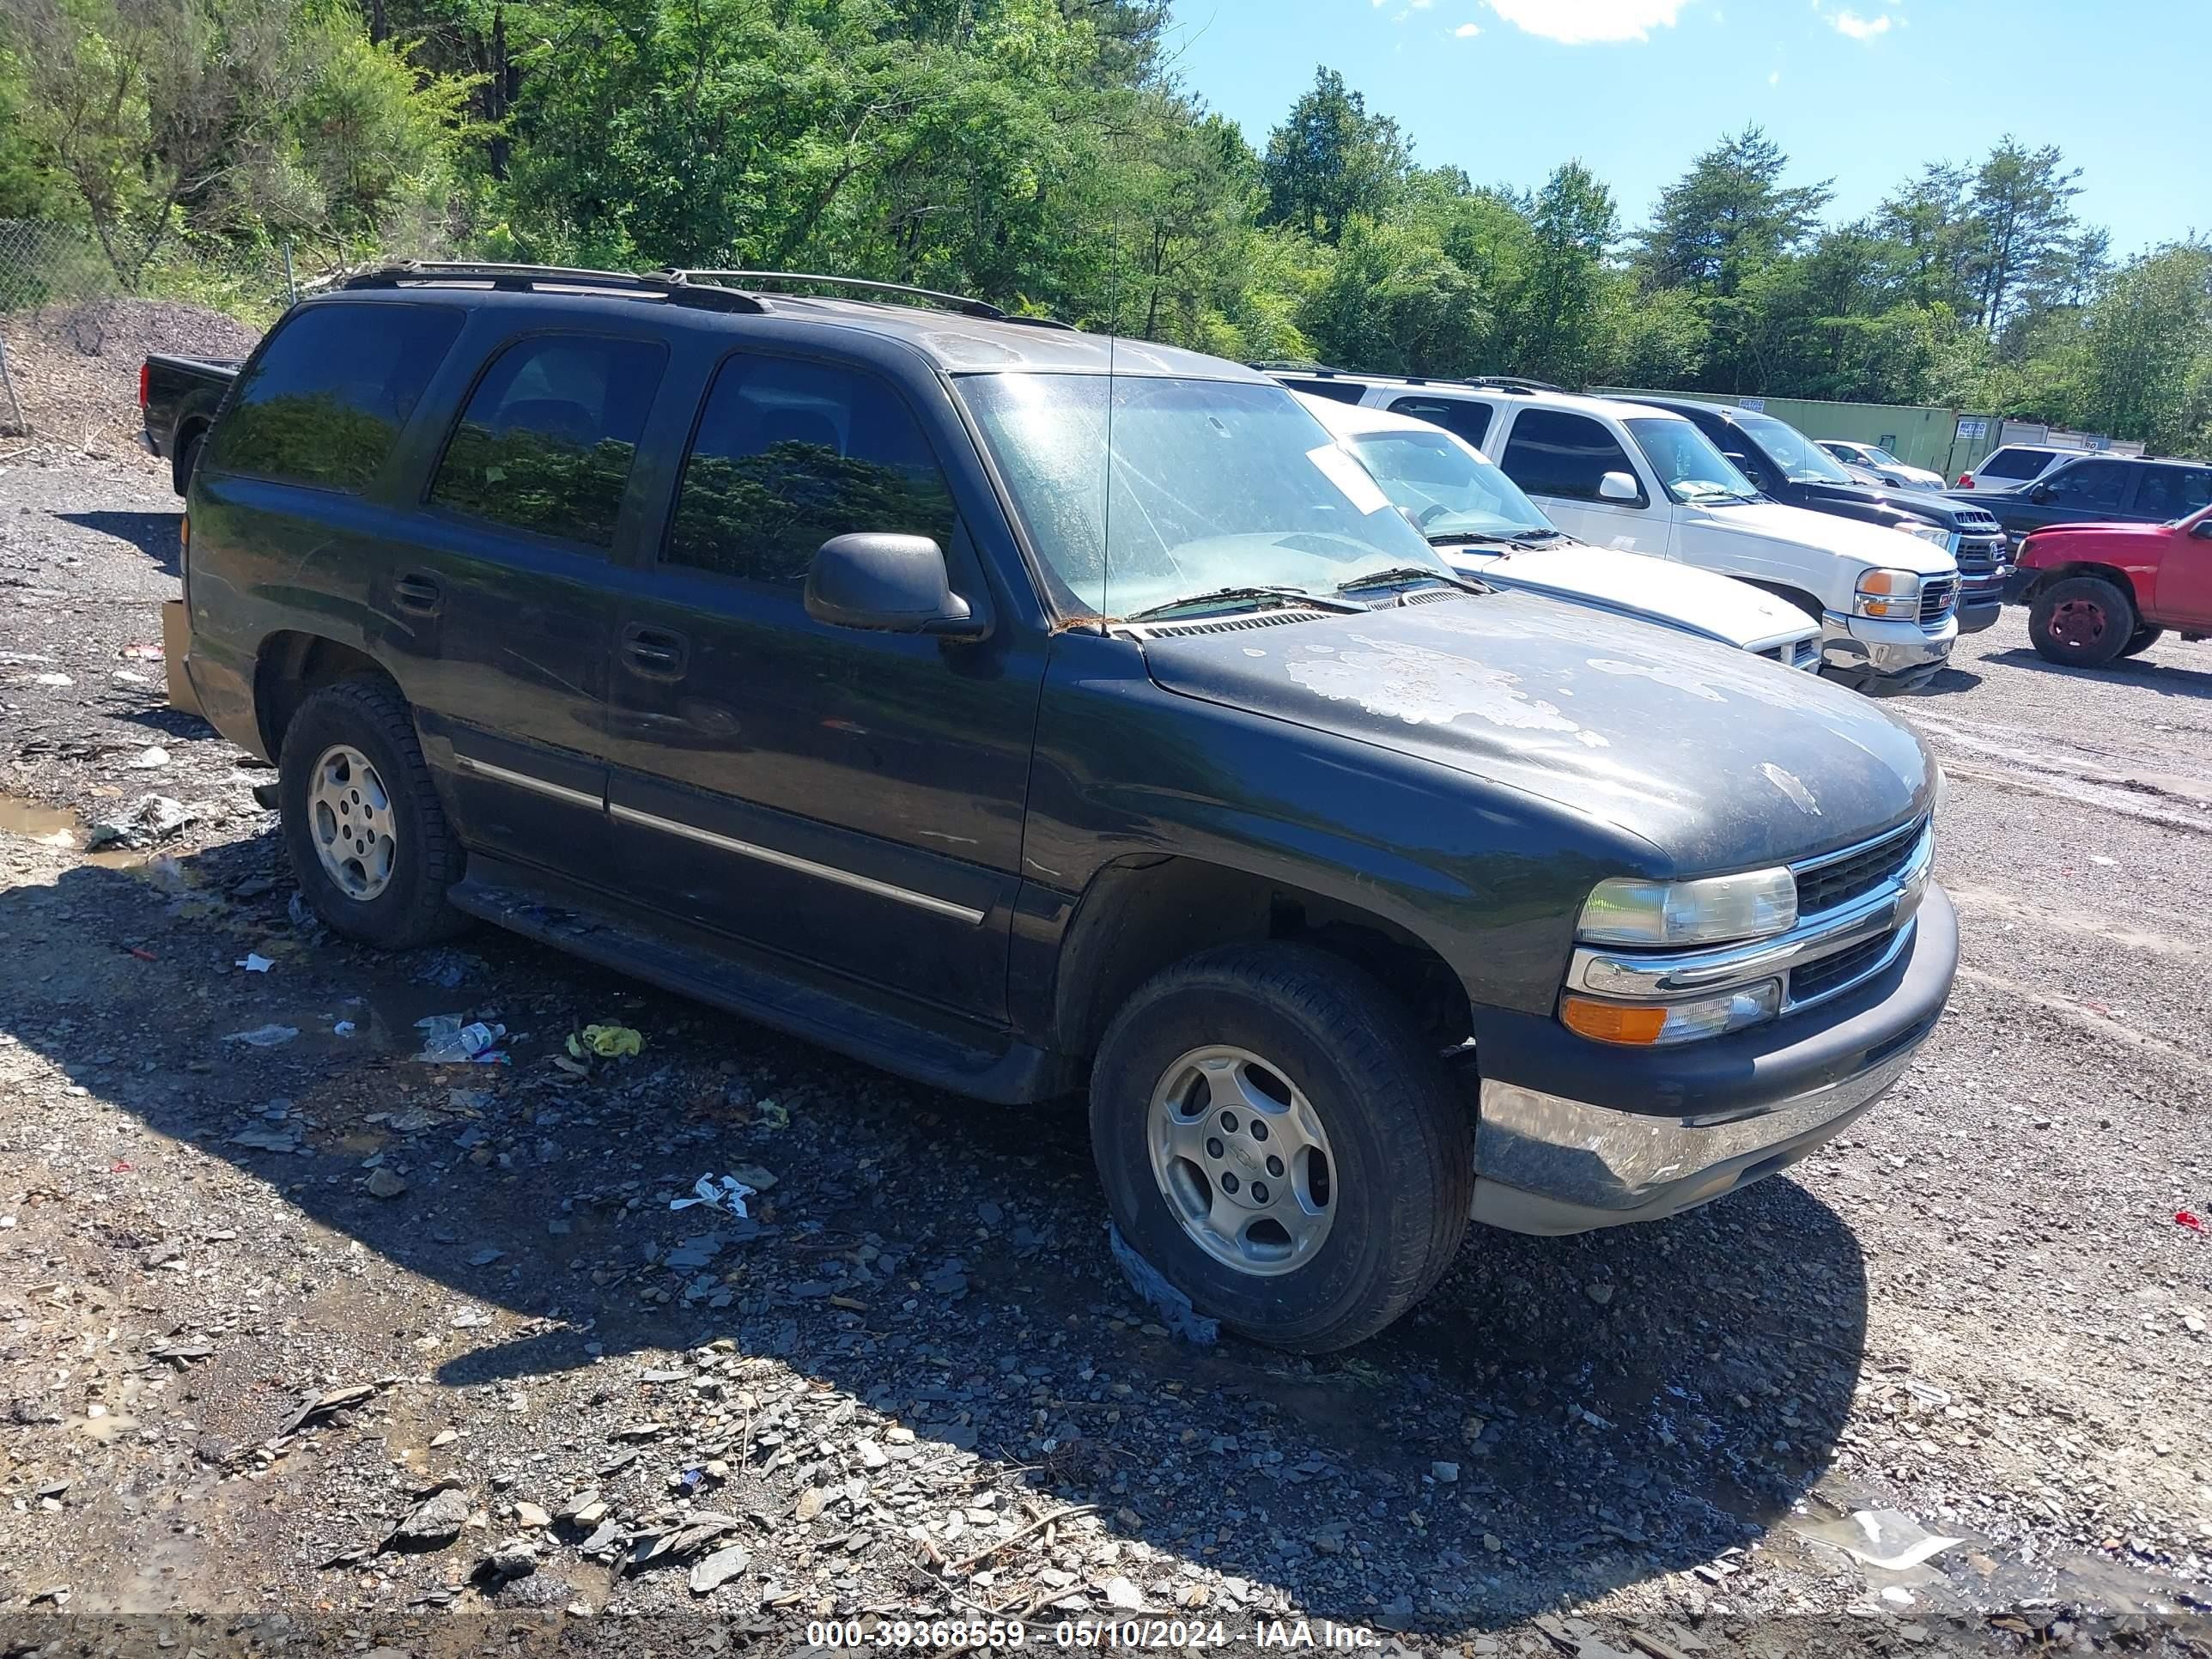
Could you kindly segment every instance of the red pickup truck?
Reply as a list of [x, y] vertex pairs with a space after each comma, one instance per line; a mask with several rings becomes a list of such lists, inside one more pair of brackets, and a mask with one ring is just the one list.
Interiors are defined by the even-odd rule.
[[2212, 636], [2212, 507], [2167, 524], [2078, 524], [2045, 527], [2031, 532], [2018, 549], [2016, 569], [2004, 588], [2007, 601], [2030, 605], [2029, 635], [2036, 651], [2048, 660], [2069, 665], [2095, 666], [2144, 651], [2170, 628], [2191, 641]]

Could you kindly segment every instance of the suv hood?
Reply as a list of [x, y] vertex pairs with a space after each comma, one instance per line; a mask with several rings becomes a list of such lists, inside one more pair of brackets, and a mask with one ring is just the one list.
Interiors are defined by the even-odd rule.
[[1854, 562], [1867, 568], [1899, 568], [1926, 575], [1954, 575], [1956, 562], [1945, 549], [1893, 529], [1760, 499], [1748, 502], [1686, 508], [1710, 532], [1811, 549]]
[[1906, 489], [1880, 485], [1838, 484], [1813, 480], [1796, 485], [1811, 501], [1864, 510], [1869, 519], [1877, 520], [1902, 516], [1936, 523], [1953, 532], [1962, 528], [1962, 519], [1970, 513], [1979, 518], [1989, 516], [1973, 502], [1925, 489]]
[[1289, 622], [1285, 612], [1145, 631], [1142, 647], [1151, 677], [1163, 690], [1356, 739], [1468, 775], [1469, 813], [1496, 804], [1500, 788], [1543, 798], [1650, 843], [1661, 855], [1644, 875], [1706, 874], [1800, 859], [1867, 839], [1929, 809], [1937, 768], [1918, 738], [1870, 701], [1808, 674], [1640, 622], [1504, 591]]
[[1812, 620], [1798, 607], [1733, 578], [1640, 554], [1602, 549], [1570, 541], [1509, 551], [1480, 545], [1438, 549], [1455, 568], [1498, 586], [1538, 592], [1659, 623], [1741, 649], [1804, 636], [1816, 631]]

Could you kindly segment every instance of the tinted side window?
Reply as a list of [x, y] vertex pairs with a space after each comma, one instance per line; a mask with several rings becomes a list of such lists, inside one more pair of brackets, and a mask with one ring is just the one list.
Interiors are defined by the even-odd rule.
[[1528, 409], [1516, 420], [1500, 466], [1528, 494], [1598, 501], [1600, 479], [1609, 471], [1636, 474], [1625, 452], [1605, 428], [1586, 416], [1559, 410]]
[[2138, 489], [2136, 511], [2142, 515], [2164, 520], [2185, 517], [2212, 503], [2212, 469], [2157, 466], [2146, 469]]
[[2053, 501], [2076, 507], [2117, 508], [2124, 496], [2128, 470], [2123, 463], [2108, 459], [2078, 462], [2051, 475], [2045, 479]]
[[1358, 404], [1368, 389], [1362, 384], [1335, 380], [1286, 380], [1281, 383], [1293, 390], [1319, 396], [1348, 404]]
[[429, 494], [432, 503], [499, 524], [599, 548], [610, 548], [635, 451], [665, 362], [666, 349], [658, 343], [570, 336], [547, 336], [515, 342], [499, 353], [473, 392], [448, 445]]
[[2004, 448], [1995, 453], [1980, 470], [1979, 476], [2005, 478], [2027, 478], [2034, 477], [2040, 472], [2051, 459], [2043, 453], [2023, 449]]
[[783, 359], [735, 357], [722, 365], [709, 391], [679, 488], [664, 561], [755, 581], [800, 584], [820, 544], [840, 534], [874, 532], [927, 535], [950, 552], [955, 514], [949, 488], [914, 416], [889, 385], [871, 374], [839, 367]]
[[1408, 397], [1399, 398], [1389, 406], [1392, 410], [1436, 424], [1455, 434], [1470, 445], [1480, 448], [1491, 422], [1491, 410], [1484, 404], [1459, 400]]
[[234, 389], [203, 463], [215, 470], [351, 492], [364, 487], [385, 463], [420, 396], [461, 330], [465, 313], [455, 308], [418, 304], [349, 301], [310, 307], [281, 323], [258, 361]]

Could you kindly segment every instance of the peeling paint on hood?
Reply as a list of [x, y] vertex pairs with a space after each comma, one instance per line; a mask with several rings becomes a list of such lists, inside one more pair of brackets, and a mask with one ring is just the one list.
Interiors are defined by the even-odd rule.
[[1701, 873], [1811, 856], [1880, 833], [1929, 805], [1935, 765], [1917, 736], [1871, 701], [1817, 678], [1661, 627], [1522, 593], [1499, 593], [1299, 622], [1273, 631], [1265, 656], [1249, 656], [1243, 640], [1215, 635], [1152, 636], [1143, 642], [1149, 674], [1164, 690], [1355, 738], [1466, 776], [1470, 808], [1507, 806], [1505, 790], [1539, 796], [1626, 830], [1659, 848], [1676, 872]]

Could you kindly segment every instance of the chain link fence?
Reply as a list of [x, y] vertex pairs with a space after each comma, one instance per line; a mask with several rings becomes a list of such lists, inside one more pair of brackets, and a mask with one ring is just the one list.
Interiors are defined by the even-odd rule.
[[212, 245], [173, 238], [124, 274], [94, 232], [80, 226], [43, 220], [0, 219], [0, 434], [82, 434], [118, 427], [134, 410], [137, 365], [149, 352], [211, 356], [238, 356], [295, 295], [289, 252], [282, 247]]

